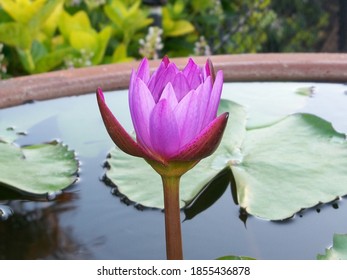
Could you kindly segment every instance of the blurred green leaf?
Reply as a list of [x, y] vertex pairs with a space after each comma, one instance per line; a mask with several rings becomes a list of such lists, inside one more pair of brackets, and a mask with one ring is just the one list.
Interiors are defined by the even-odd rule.
[[148, 18], [148, 14], [146, 10], [140, 7], [141, 1], [135, 1], [133, 5], [128, 5], [118, 0], [113, 0], [108, 4], [104, 6], [104, 11], [107, 16], [113, 23], [114, 30], [114, 34], [119, 37], [122, 42], [127, 45], [133, 40], [134, 35], [142, 29], [146, 27], [154, 21], [150, 18]]
[[46, 0], [24, 0], [20, 1], [12, 0], [1, 0], [0, 3], [3, 9], [17, 22], [21, 23], [26, 24], [31, 20], [33, 16], [38, 14], [41, 9], [45, 4]]
[[86, 12], [84, 11], [80, 11], [76, 13], [73, 15], [68, 14], [67, 12], [63, 11], [60, 18], [59, 23], [58, 22], [59, 29], [62, 34], [67, 40], [70, 38], [70, 34], [71, 32], [80, 31], [89, 31], [91, 28], [91, 24], [88, 16]]
[[20, 23], [12, 22], [7, 22], [9, 23], [4, 23], [0, 24], [0, 41], [8, 45], [22, 49], [30, 49], [32, 40], [28, 27]]
[[33, 73], [35, 69], [35, 63], [31, 53], [30, 49], [23, 49], [17, 48], [17, 50], [21, 63], [26, 71], [29, 73]]
[[168, 37], [173, 37], [185, 35], [190, 33], [194, 31], [195, 27], [188, 21], [183, 19], [177, 20], [173, 19], [169, 9], [167, 8], [163, 8], [163, 25], [164, 35]]
[[127, 52], [127, 46], [125, 44], [121, 43], [120, 43], [115, 50], [112, 56], [112, 62], [125, 62], [134, 60], [134, 58], [130, 57], [128, 57]]
[[99, 44], [96, 32], [93, 30], [87, 30], [89, 31], [81, 30], [74, 30], [70, 32], [69, 41], [72, 47], [78, 50], [80, 50], [84, 49], [89, 51], [95, 54], [95, 53], [98, 49]]
[[62, 64], [64, 60], [67, 56], [73, 54], [75, 50], [69, 47], [65, 47], [67, 48], [58, 49], [48, 53], [42, 56], [35, 62], [36, 66], [34, 72], [36, 73], [40, 73], [49, 71], [56, 68], [57, 67]]
[[180, 20], [173, 22], [172, 28], [167, 28], [167, 27], [164, 22], [164, 32], [165, 36], [172, 37], [180, 36], [185, 35], [194, 31], [195, 29], [193, 25], [188, 21], [184, 20]]
[[185, 4], [183, 0], [176, 0], [174, 4], [173, 5], [172, 10], [174, 14], [179, 15], [183, 13], [185, 8]]
[[112, 34], [112, 28], [109, 26], [108, 26], [104, 28], [97, 34], [98, 43], [98, 47], [92, 60], [93, 64], [98, 64], [102, 62], [107, 46]]
[[37, 32], [41, 29], [43, 29], [45, 23], [50, 17], [54, 12], [57, 9], [61, 8], [63, 4], [64, 0], [49, 0], [35, 13], [28, 23], [29, 30], [30, 29], [33, 33]]
[[213, 1], [209, 0], [193, 0], [191, 1], [193, 9], [196, 12], [200, 11], [204, 11], [208, 8], [212, 8], [213, 4]]
[[31, 55], [32, 55], [34, 61], [36, 61], [42, 57], [42, 56], [46, 55], [48, 51], [47, 50], [44, 44], [35, 40], [32, 45], [31, 51]]
[[41, 28], [45, 34], [46, 33], [49, 37], [52, 37], [54, 34], [58, 25], [59, 20], [63, 10], [64, 1], [58, 1], [58, 2], [54, 8], [54, 9], [50, 14], [49, 16], [45, 21], [42, 27]]

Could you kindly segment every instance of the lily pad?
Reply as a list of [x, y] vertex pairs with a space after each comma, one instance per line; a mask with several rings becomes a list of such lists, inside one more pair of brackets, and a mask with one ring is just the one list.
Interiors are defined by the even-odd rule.
[[229, 256], [225, 256], [217, 258], [217, 260], [256, 260], [256, 259], [251, 257], [245, 256], [235, 256], [231, 255]]
[[318, 254], [317, 257], [318, 260], [347, 260], [347, 234], [335, 234], [333, 238], [333, 246], [330, 248], [325, 250], [325, 254], [323, 255]]
[[[107, 178], [117, 185], [119, 191], [129, 199], [144, 206], [156, 208], [163, 208], [164, 205], [161, 179], [159, 175], [141, 158], [130, 156], [121, 151], [115, 147], [110, 153], [110, 157], [107, 161], [110, 168], [106, 173]], [[226, 164], [229, 159], [226, 155], [239, 152], [233, 150], [233, 148], [222, 144], [217, 155], [217, 160], [215, 154], [201, 161], [191, 170], [182, 176], [180, 189], [181, 207], [185, 206], [185, 202], [192, 201], [201, 190], [205, 186], [222, 170], [227, 166]], [[229, 101], [223, 101], [219, 109], [220, 112], [224, 112], [229, 111], [233, 113], [229, 116], [227, 132], [224, 136], [222, 141], [229, 143], [236, 147], [240, 146], [243, 138], [244, 128], [246, 121], [246, 113], [242, 106]]]
[[22, 193], [28, 194], [41, 195], [61, 190], [69, 186], [75, 182], [77, 178], [76, 174], [78, 169], [78, 162], [75, 158], [74, 152], [69, 150], [63, 144], [56, 142], [51, 143], [27, 146], [21, 148], [15, 145], [6, 143], [0, 143], [0, 188], [7, 187]]
[[279, 121], [288, 115], [297, 112], [305, 106], [317, 84], [311, 83], [295, 83], [291, 82], [285, 83], [284, 82], [278, 83], [253, 82], [251, 83], [228, 83], [224, 84], [222, 98], [228, 100], [235, 102], [245, 107], [248, 113], [247, 128], [251, 128], [267, 126]]
[[5, 143], [11, 143], [15, 141], [20, 133], [16, 132], [14, 128], [12, 127], [4, 128], [0, 127], [0, 142]]
[[256, 216], [272, 220], [281, 220], [290, 217], [303, 208], [311, 207], [319, 203], [325, 203], [347, 194], [347, 143], [344, 134], [338, 134], [328, 122], [315, 116], [307, 114], [294, 114], [272, 126], [248, 131], [241, 148], [243, 159], [237, 164], [232, 164], [231, 167], [237, 186], [239, 204], [249, 213]]
[[[223, 100], [220, 107], [221, 112], [230, 111], [230, 118], [220, 146], [214, 154], [203, 160], [195, 167], [181, 178], [181, 199], [185, 201], [192, 201], [203, 188], [211, 182], [226, 167], [231, 169], [236, 184], [238, 204], [252, 215], [271, 220], [282, 220], [292, 216], [303, 208], [308, 208], [320, 203], [325, 203], [347, 194], [347, 142], [344, 134], [337, 133], [330, 123], [316, 116], [308, 114], [296, 114], [288, 116], [271, 125], [254, 129], [246, 129], [246, 123], [247, 115], [243, 107], [235, 103]], [[117, 150], [112, 151], [109, 161], [110, 167], [106, 175], [119, 187], [119, 191], [132, 200], [146, 206], [162, 208], [163, 204], [160, 178], [143, 160], [129, 156]]]

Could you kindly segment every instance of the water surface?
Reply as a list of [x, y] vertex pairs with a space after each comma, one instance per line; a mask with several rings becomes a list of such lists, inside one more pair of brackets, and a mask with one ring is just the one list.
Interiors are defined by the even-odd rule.
[[[28, 135], [19, 137], [16, 143], [23, 145], [34, 144], [59, 139], [75, 150], [81, 163], [78, 182], [66, 190], [53, 201], [32, 201], [28, 199], [0, 200], [4, 214], [8, 213], [10, 217], [0, 223], [0, 259], [165, 259], [164, 215], [160, 210], [148, 209], [138, 210], [132, 205], [128, 205], [112, 194], [112, 189], [101, 181], [104, 172], [103, 166], [107, 153], [113, 146], [101, 120], [94, 94], [64, 98], [48, 101], [44, 101], [0, 110], [0, 126], [13, 126], [18, 131], [25, 131]], [[239, 217], [240, 209], [233, 201], [229, 187], [221, 198], [209, 208], [192, 219], [184, 221], [182, 227], [185, 259], [213, 259], [226, 255], [243, 255], [261, 259], [314, 259], [318, 253], [323, 253], [325, 248], [331, 245], [334, 233], [347, 233], [347, 205], [344, 198], [326, 205], [303, 211], [291, 219], [281, 222], [271, 222], [249, 216], [245, 224]], [[337, 84], [316, 84], [282, 83], [279, 88], [279, 83], [245, 83], [225, 85], [223, 96], [235, 91], [254, 91], [254, 97], [264, 91], [276, 89], [280, 95], [281, 87], [293, 87], [314, 86], [314, 95], [300, 111], [314, 113], [332, 122], [338, 131], [347, 133], [347, 103], [346, 86]], [[106, 93], [107, 101], [120, 122], [131, 132], [132, 126], [128, 110], [127, 91]], [[257, 106], [262, 108], [261, 101]]]

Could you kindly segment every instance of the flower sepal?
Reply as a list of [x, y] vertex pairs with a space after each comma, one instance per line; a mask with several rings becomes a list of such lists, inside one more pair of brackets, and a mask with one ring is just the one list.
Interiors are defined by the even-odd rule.
[[184, 174], [195, 166], [200, 160], [182, 161], [171, 161], [166, 164], [161, 163], [157, 161], [148, 159], [145, 159], [147, 163], [151, 165], [151, 166], [162, 178], [165, 177], [175, 177], [179, 178]]

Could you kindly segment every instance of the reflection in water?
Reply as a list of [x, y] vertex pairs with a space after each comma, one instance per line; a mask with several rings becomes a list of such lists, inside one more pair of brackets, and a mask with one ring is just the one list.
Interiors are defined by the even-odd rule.
[[60, 225], [59, 216], [62, 212], [73, 211], [75, 207], [72, 202], [77, 198], [77, 194], [73, 193], [63, 193], [56, 201], [48, 202], [10, 201], [6, 207], [13, 210], [13, 215], [5, 221], [0, 222], [0, 259], [75, 259], [74, 255], [79, 251], [87, 252], [86, 248], [80, 248], [82, 247], [73, 235], [73, 230], [70, 228], [65, 228]]
[[227, 167], [215, 176], [211, 181], [207, 183], [195, 197], [184, 206], [185, 220], [189, 220], [191, 219], [200, 213], [204, 211], [214, 204], [224, 193], [228, 186], [228, 185], [232, 184], [233, 175], [232, 174], [230, 168]]

